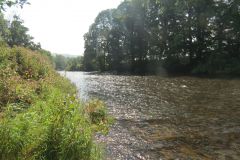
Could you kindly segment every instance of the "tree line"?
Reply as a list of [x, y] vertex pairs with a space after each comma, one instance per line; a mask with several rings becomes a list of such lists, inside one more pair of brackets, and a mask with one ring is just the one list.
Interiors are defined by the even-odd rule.
[[95, 21], [90, 27], [88, 33], [84, 35], [85, 43], [85, 48], [83, 65], [85, 70], [90, 71], [94, 70], [139, 73], [159, 73], [163, 72], [178, 73], [213, 74], [240, 74], [240, 0], [126, 0], [119, 5], [117, 9], [111, 9], [103, 11], [96, 17]]
[[46, 50], [42, 49], [41, 44], [39, 43], [35, 43], [32, 36], [28, 34], [29, 29], [25, 26], [24, 25], [24, 21], [18, 16], [13, 16], [13, 20], [11, 21], [8, 20], [4, 18], [4, 12], [3, 12], [6, 8], [7, 7], [11, 7], [12, 5], [16, 5], [21, 6], [28, 2], [24, 0], [20, 1], [1, 1], [0, 6], [0, 41], [1, 45], [6, 45], [10, 47], [19, 46], [27, 48], [42, 54], [48, 57], [51, 61], [56, 70], [61, 70], [78, 71], [82, 69], [82, 58], [80, 57], [72, 58], [68, 58], [61, 55], [55, 55], [55, 56], [50, 52]]
[[55, 69], [61, 71], [65, 70], [68, 71], [82, 71], [84, 70], [83, 65], [83, 57], [79, 56], [75, 57], [68, 57], [61, 55], [55, 55], [57, 56], [53, 56], [53, 60], [55, 64]]

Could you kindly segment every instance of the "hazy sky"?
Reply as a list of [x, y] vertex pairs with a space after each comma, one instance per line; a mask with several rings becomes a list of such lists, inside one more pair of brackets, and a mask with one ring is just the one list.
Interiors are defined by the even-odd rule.
[[35, 38], [34, 42], [40, 42], [43, 48], [48, 50], [54, 53], [62, 54], [79, 55], [84, 52], [84, 44], [83, 35], [88, 31], [89, 27], [94, 21], [95, 17], [97, 16], [100, 11], [111, 8], [115, 8], [119, 5], [122, 0], [28, 0], [32, 5], [25, 5], [23, 9], [18, 11], [14, 11], [25, 21], [24, 25], [30, 29], [29, 34]]

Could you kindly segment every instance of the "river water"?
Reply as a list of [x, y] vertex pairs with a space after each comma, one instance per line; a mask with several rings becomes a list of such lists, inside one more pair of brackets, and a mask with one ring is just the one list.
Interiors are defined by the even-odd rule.
[[110, 114], [117, 119], [115, 123], [111, 128], [110, 132], [107, 136], [97, 135], [98, 141], [103, 143], [106, 147], [106, 159], [113, 160], [163, 160], [168, 159], [191, 160], [205, 159], [228, 160], [240, 160], [240, 80], [213, 79], [186, 77], [176, 77], [172, 78], [157, 76], [130, 76], [102, 75], [80, 72], [66, 72], [65, 76], [75, 83], [79, 91], [79, 95], [84, 101], [93, 98], [97, 98], [106, 102]]

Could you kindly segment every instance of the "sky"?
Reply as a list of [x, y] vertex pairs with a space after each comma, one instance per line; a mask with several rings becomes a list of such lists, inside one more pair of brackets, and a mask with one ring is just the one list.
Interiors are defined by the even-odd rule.
[[24, 25], [29, 28], [29, 34], [34, 37], [34, 42], [40, 42], [43, 49], [45, 49], [57, 54], [82, 55], [84, 51], [84, 42], [83, 35], [88, 32], [89, 27], [94, 21], [99, 12], [106, 9], [115, 8], [124, 0], [27, 0], [32, 5], [25, 5], [23, 9], [12, 9], [8, 11], [8, 16], [15, 14], [19, 15], [24, 21]]

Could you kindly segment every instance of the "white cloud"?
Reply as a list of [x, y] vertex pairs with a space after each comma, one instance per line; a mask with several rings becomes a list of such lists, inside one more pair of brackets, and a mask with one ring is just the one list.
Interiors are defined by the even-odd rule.
[[84, 44], [83, 35], [87, 32], [89, 27], [94, 21], [94, 20], [100, 11], [111, 8], [115, 8], [119, 5], [122, 0], [28, 0], [32, 5], [25, 5], [23, 9], [18, 11], [21, 17], [24, 21], [25, 26], [30, 29], [29, 33], [34, 37], [36, 42], [40, 42], [43, 48], [49, 50], [54, 53], [65, 54], [82, 54], [84, 51]]

